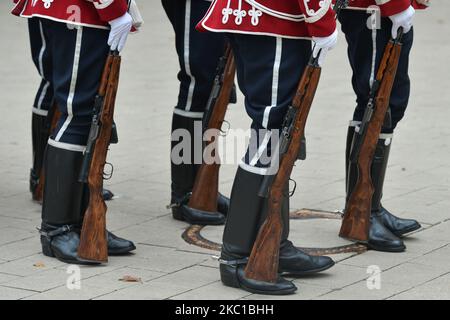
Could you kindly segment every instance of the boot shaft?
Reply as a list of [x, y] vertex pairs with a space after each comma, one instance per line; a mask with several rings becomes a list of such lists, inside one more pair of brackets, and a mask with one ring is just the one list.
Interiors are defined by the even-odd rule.
[[42, 217], [43, 223], [51, 225], [74, 225], [79, 224], [81, 220], [80, 215], [82, 207], [83, 185], [78, 180], [83, 154], [80, 152], [71, 151], [58, 148], [48, 145], [46, 155], [44, 162], [45, 178], [44, 198], [42, 210]]
[[[226, 224], [223, 236], [222, 259], [237, 259], [249, 256], [252, 249], [260, 228], [267, 217], [268, 209], [268, 199], [259, 197], [258, 194], [264, 176], [251, 173], [239, 167], [236, 174], [232, 190], [229, 210]], [[282, 238], [282, 242], [288, 239], [289, 233], [289, 206], [288, 185], [284, 192], [282, 208], [283, 231]]]
[[191, 118], [182, 116], [175, 113], [174, 112], [172, 122], [171, 160], [172, 201], [176, 200], [183, 197], [188, 193], [192, 191], [198, 169], [201, 163], [202, 151], [203, 147], [202, 142], [202, 120], [198, 118]]

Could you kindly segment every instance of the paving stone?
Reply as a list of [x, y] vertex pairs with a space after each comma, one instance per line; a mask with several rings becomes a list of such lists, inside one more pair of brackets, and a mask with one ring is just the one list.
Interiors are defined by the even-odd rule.
[[36, 292], [13, 288], [2, 286], [0, 286], [0, 300], [15, 300], [22, 299], [31, 295], [36, 294]]
[[42, 251], [38, 235], [37, 236], [23, 240], [0, 246], [0, 255], [4, 260], [10, 261], [40, 253]]
[[322, 273], [317, 274], [306, 277], [304, 277], [294, 280], [294, 283], [298, 283], [299, 285], [306, 284], [324, 287], [326, 288], [335, 289], [352, 284], [367, 278], [367, 268], [362, 268], [353, 266], [343, 265], [339, 263], [332, 268]]
[[195, 287], [199, 287], [219, 280], [220, 276], [217, 270], [218, 269], [199, 266], [193, 266], [158, 278], [149, 282], [151, 284], [161, 284], [175, 282], [177, 286], [184, 287], [188, 289], [193, 285], [193, 279], [195, 283]]
[[428, 282], [408, 290], [392, 296], [390, 299], [395, 300], [450, 300], [450, 275], [446, 273], [446, 275], [439, 277]]
[[[140, 269], [131, 268], [127, 267], [123, 267], [109, 272], [99, 274], [89, 278], [82, 280], [82, 286], [86, 285], [90, 287], [107, 288], [112, 290], [116, 290], [125, 287], [142, 285], [143, 283], [151, 280], [165, 275], [164, 273]], [[129, 281], [131, 282], [119, 280], [128, 276], [136, 278], [137, 282]]]
[[316, 286], [308, 284], [301, 283], [301, 284], [296, 283], [298, 289], [296, 293], [291, 295], [283, 296], [256, 295], [254, 294], [248, 296], [243, 299], [246, 300], [302, 300], [310, 300], [314, 298], [322, 295], [328, 292], [332, 291], [332, 289], [320, 286]]
[[[140, 4], [147, 23], [143, 31], [130, 37], [123, 55], [123, 65], [115, 119], [119, 128], [120, 144], [112, 146], [108, 156], [115, 169], [114, 176], [106, 184], [118, 197], [108, 204], [108, 228], [120, 236], [133, 240], [137, 245], [136, 253], [123, 257], [111, 257], [105, 266], [81, 266], [82, 290], [69, 290], [66, 286], [68, 265], [43, 256], [35, 227], [40, 224], [41, 206], [31, 201], [28, 189], [31, 160], [31, 142], [30, 109], [40, 79], [30, 58], [26, 21], [5, 13], [0, 25], [9, 42], [0, 54], [8, 63], [0, 63], [0, 89], [2, 93], [0, 125], [0, 157], [0, 248], [0, 299], [207, 299], [211, 298], [244, 299], [412, 299], [425, 298], [448, 299], [450, 227], [450, 166], [448, 162], [450, 146], [450, 127], [448, 121], [450, 95], [443, 52], [450, 50], [450, 44], [432, 35], [450, 33], [450, 24], [444, 24], [450, 5], [444, 1], [433, 3], [433, 9], [424, 14], [417, 14], [414, 47], [411, 59], [411, 77], [414, 87], [405, 119], [397, 127], [386, 179], [383, 204], [399, 217], [418, 219], [425, 228], [404, 238], [407, 249], [406, 253], [392, 254], [369, 251], [360, 255], [347, 254], [331, 255], [339, 264], [322, 274], [294, 280], [300, 289], [296, 294], [286, 297], [266, 297], [223, 286], [219, 279], [218, 262], [210, 257], [220, 253], [188, 244], [181, 238], [188, 224], [173, 220], [167, 205], [170, 199], [170, 123], [178, 92], [178, 60], [173, 46], [174, 40], [173, 30], [158, 2], [144, 2]], [[308, 155], [307, 160], [297, 163], [292, 176], [299, 186], [291, 201], [291, 208], [307, 208], [333, 211], [343, 209], [345, 197], [344, 154], [347, 125], [356, 103], [350, 82], [350, 67], [346, 62], [346, 45], [341, 33], [341, 43], [329, 56], [306, 128]], [[298, 246], [326, 248], [349, 244], [337, 236], [340, 220], [292, 220], [291, 240]], [[238, 92], [238, 103], [229, 107], [227, 119], [233, 129], [247, 129], [251, 123], [245, 112], [243, 95]], [[220, 191], [229, 196], [238, 163], [226, 163], [221, 166]], [[382, 290], [369, 290], [365, 287], [368, 266], [374, 264], [381, 268]], [[207, 239], [221, 243], [223, 227], [207, 226], [200, 233]], [[144, 283], [122, 283], [116, 280], [124, 273], [141, 276]], [[0, 5], [1, 12], [9, 12], [11, 4], [4, 0]], [[230, 147], [232, 135], [223, 139]], [[45, 266], [38, 268], [32, 265], [41, 261]], [[138, 61], [154, 61], [144, 65]]]
[[345, 265], [358, 266], [356, 267], [366, 268], [372, 265], [377, 265], [381, 270], [385, 270], [393, 267], [407, 262], [421, 255], [422, 254], [413, 254], [408, 252], [396, 253], [389, 253], [370, 250], [362, 254], [341, 261], [341, 264]]
[[411, 260], [411, 263], [415, 263], [417, 264], [441, 268], [444, 271], [450, 272], [450, 244], [444, 247], [431, 252], [417, 258]]
[[127, 265], [134, 268], [139, 268], [156, 271], [168, 273], [174, 272], [201, 263], [210, 259], [210, 256], [204, 254], [200, 254], [192, 252], [188, 252], [180, 251], [169, 248], [141, 245], [135, 256], [136, 258], [140, 258], [141, 260], [132, 261]]
[[382, 272], [381, 277], [383, 283], [394, 284], [405, 290], [422, 284], [440, 276], [444, 275], [446, 272], [442, 270], [439, 266], [429, 266], [418, 264], [408, 262], [395, 267], [386, 271]]
[[43, 271], [51, 270], [51, 269], [66, 265], [62, 262], [61, 262], [54, 258], [50, 258], [45, 256], [41, 254], [36, 254], [31, 256], [27, 257], [4, 263], [0, 265], [0, 272], [9, 274], [14, 275], [23, 276], [27, 276]]
[[23, 277], [10, 281], [2, 285], [6, 285], [9, 287], [27, 290], [42, 292], [64, 285], [66, 285], [67, 280], [70, 275], [65, 270], [53, 269], [47, 271], [39, 272], [29, 276]]
[[[205, 267], [192, 267], [146, 283], [144, 285], [122, 289], [97, 298], [100, 299], [120, 299], [129, 300], [168, 299], [211, 283], [217, 282], [218, 275], [216, 271]], [[195, 278], [195, 282], [191, 280]]]
[[27, 239], [34, 237], [34, 234], [30, 231], [26, 231], [24, 230], [11, 227], [3, 227], [5, 228], [0, 228], [0, 246], [6, 244], [11, 243], [22, 240]]
[[35, 294], [27, 297], [23, 300], [89, 300], [94, 298], [98, 296], [104, 295], [113, 291], [112, 289], [105, 287], [98, 287], [86, 285], [82, 284], [80, 289], [69, 289], [65, 286], [58, 287], [44, 292]]
[[21, 278], [18, 276], [9, 274], [1, 273], [0, 274], [0, 284], [9, 282], [15, 279]]
[[323, 295], [318, 296], [314, 299], [321, 300], [379, 300], [388, 298], [401, 289], [400, 287], [395, 285], [382, 282], [379, 289], [373, 288], [374, 289], [369, 289], [366, 281], [361, 281], [354, 284], [340, 289], [336, 289]]
[[250, 296], [249, 294], [242, 290], [234, 288], [226, 287], [219, 281], [215, 282], [183, 293], [182, 294], [171, 297], [171, 299], [176, 300], [208, 300], [212, 298], [219, 300], [235, 300]]

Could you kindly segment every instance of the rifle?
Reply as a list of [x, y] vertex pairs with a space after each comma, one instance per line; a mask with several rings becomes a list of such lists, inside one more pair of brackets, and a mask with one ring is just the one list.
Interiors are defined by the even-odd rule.
[[[281, 208], [283, 195], [283, 191], [290, 178], [293, 167], [300, 154], [301, 145], [301, 141], [304, 136], [305, 127], [319, 81], [321, 73], [321, 68], [319, 64], [319, 59], [321, 52], [315, 57], [311, 55], [308, 65], [304, 71], [293, 100], [285, 118], [278, 146], [278, 152], [280, 159], [278, 171], [276, 175], [269, 175], [265, 176], [259, 192], [259, 196], [268, 198], [268, 216], [260, 229], [247, 264], [244, 275], [248, 278], [260, 281], [275, 283], [278, 279], [279, 259], [279, 252], [283, 226], [281, 214]], [[337, 0], [334, 8], [337, 17], [342, 9], [346, 7], [348, 0]]]
[[90, 197], [88, 206], [84, 216], [83, 224], [80, 237], [80, 242], [78, 250], [78, 256], [82, 259], [98, 262], [107, 262], [108, 258], [106, 224], [106, 215], [107, 207], [102, 196], [104, 169], [112, 131], [115, 102], [118, 87], [120, 70], [121, 58], [118, 52], [114, 51], [109, 54], [104, 68], [98, 92], [94, 104], [93, 116], [90, 131], [81, 169], [79, 179], [80, 182], [88, 184]]
[[[45, 120], [46, 121], [45, 128], [46, 131], [44, 140], [45, 139], [47, 140], [54, 130], [61, 115], [61, 114], [57, 107], [56, 103], [54, 103], [48, 112], [47, 116]], [[34, 184], [35, 188], [32, 188], [32, 199], [37, 202], [42, 203], [43, 199], [43, 195], [45, 182], [45, 175], [44, 168], [40, 162], [40, 167], [39, 178], [36, 180], [38, 184]], [[34, 154], [35, 162], [36, 160], [36, 154]], [[42, 151], [43, 153], [46, 151], [38, 150], [38, 152]], [[47, 143], [47, 141], [44, 142]]]
[[[230, 45], [227, 45], [224, 56], [220, 60], [216, 72], [214, 83], [203, 119], [203, 133], [211, 129], [220, 130], [225, 117], [226, 112], [233, 86], [236, 68], [233, 54]], [[191, 196], [188, 205], [191, 208], [212, 213], [217, 212], [218, 188], [220, 163], [214, 161], [206, 164], [202, 156], [203, 161], [196, 176]], [[218, 136], [214, 135], [206, 145], [217, 144]], [[217, 156], [215, 147], [213, 156]]]
[[355, 241], [367, 241], [369, 236], [371, 207], [374, 188], [371, 176], [371, 167], [377, 144], [383, 125], [389, 119], [389, 103], [393, 85], [395, 78], [402, 48], [402, 43], [403, 29], [401, 27], [397, 39], [391, 39], [387, 45], [380, 65], [378, 70], [376, 79], [372, 86], [367, 106], [359, 131], [356, 136], [350, 155], [350, 161], [358, 166], [358, 180], [347, 202], [339, 235], [344, 238]]

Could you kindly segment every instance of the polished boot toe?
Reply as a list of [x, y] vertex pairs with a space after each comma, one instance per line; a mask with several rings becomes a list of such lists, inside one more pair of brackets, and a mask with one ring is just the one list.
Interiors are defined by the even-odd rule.
[[398, 237], [400, 237], [406, 234], [417, 230], [421, 228], [421, 226], [419, 222], [413, 219], [404, 219], [397, 217], [391, 213], [382, 206], [380, 212], [376, 213], [380, 220], [386, 228], [390, 230], [392, 233]]
[[136, 249], [136, 248], [133, 242], [119, 237], [108, 231], [107, 233], [108, 255], [122, 255], [127, 254], [132, 251]]
[[218, 212], [219, 212], [224, 215], [227, 216], [230, 204], [230, 199], [220, 193], [218, 195], [218, 200], [217, 204]]
[[114, 195], [112, 191], [107, 189], [103, 189], [102, 192], [102, 196], [104, 200], [104, 201], [108, 201], [113, 199]]
[[183, 220], [191, 224], [196, 225], [224, 225], [226, 218], [222, 213], [218, 212], [212, 212], [204, 211], [192, 208], [187, 205], [182, 205], [181, 209]]
[[328, 269], [334, 266], [335, 262], [329, 257], [325, 256], [312, 256], [295, 247], [290, 241], [285, 241], [281, 246], [280, 250], [279, 263], [279, 271], [283, 274], [287, 274], [299, 276], [307, 275], [317, 273]]
[[371, 219], [370, 217], [371, 224], [369, 232], [369, 239], [366, 245], [371, 249], [378, 251], [391, 252], [403, 252], [406, 248], [402, 240], [395, 235], [385, 227], [378, 216], [372, 214]]
[[233, 265], [221, 264], [220, 267], [221, 280], [224, 285], [229, 287], [240, 288], [251, 293], [269, 295], [288, 295], [296, 292], [297, 288], [292, 282], [278, 276], [278, 280], [274, 283], [250, 279], [245, 276], [245, 265]]

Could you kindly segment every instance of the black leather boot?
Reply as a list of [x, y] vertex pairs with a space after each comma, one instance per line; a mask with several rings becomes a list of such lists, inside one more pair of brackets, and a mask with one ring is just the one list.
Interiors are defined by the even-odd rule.
[[[136, 247], [132, 241], [121, 238], [115, 235], [107, 230], [107, 235], [108, 255], [111, 256], [121, 255], [125, 255], [136, 249]], [[84, 183], [83, 192], [82, 203], [80, 213], [81, 219], [81, 223], [78, 232], [81, 232], [81, 228], [84, 214], [89, 203], [89, 190], [88, 186]]]
[[383, 135], [378, 142], [372, 165], [372, 178], [375, 191], [373, 196], [372, 205], [372, 211], [374, 215], [376, 215], [383, 225], [387, 228], [394, 234], [399, 237], [400, 237], [410, 232], [420, 229], [421, 225], [418, 221], [411, 219], [405, 219], [399, 218], [392, 214], [382, 206], [381, 201], [383, 194], [383, 188], [387, 167], [392, 141], [392, 136]]
[[[386, 228], [377, 215], [372, 212], [370, 219], [371, 223], [369, 231], [369, 239], [366, 244], [369, 248], [377, 251], [394, 252], [402, 252], [406, 248], [402, 240], [396, 236], [387, 228]], [[358, 169], [356, 164], [350, 162], [349, 159], [351, 147], [353, 143], [353, 139], [350, 139], [351, 136], [355, 137], [355, 127], [350, 126], [348, 130], [346, 153], [347, 174], [346, 179], [347, 193], [346, 200], [347, 202], [358, 179]]]
[[104, 188], [102, 191], [102, 196], [105, 201], [109, 201], [113, 199], [114, 195], [114, 194], [111, 190], [107, 189]]
[[[284, 225], [280, 248], [279, 263], [279, 270], [281, 274], [288, 274], [292, 276], [303, 276], [312, 274], [327, 270], [335, 265], [335, 263], [330, 257], [324, 256], [312, 256], [294, 246], [292, 242], [288, 240], [290, 229], [290, 218], [289, 191], [289, 187], [286, 185], [282, 207], [283, 227]], [[263, 221], [260, 222], [262, 225]]]
[[[174, 113], [172, 123], [172, 134], [177, 130], [182, 129], [189, 133], [190, 142], [190, 155], [189, 159], [184, 159], [190, 162], [186, 163], [175, 164], [172, 158], [171, 165], [171, 177], [172, 181], [171, 188], [171, 206], [173, 218], [177, 220], [185, 221], [191, 224], [208, 225], [219, 225], [224, 224], [225, 220], [224, 212], [228, 211], [227, 199], [219, 193], [218, 208], [218, 212], [214, 213], [197, 210], [187, 207], [189, 201], [189, 197], [194, 184], [197, 171], [199, 166], [196, 162], [201, 162], [202, 152], [202, 124], [201, 119], [189, 118]], [[180, 143], [188, 143], [181, 141], [172, 141], [172, 151]], [[183, 157], [185, 155], [181, 152], [175, 155]], [[196, 122], [199, 127], [195, 130]]]
[[30, 171], [30, 179], [29, 188], [32, 195], [33, 200], [40, 202], [42, 201], [43, 188], [43, 184], [40, 182], [44, 158], [44, 154], [48, 139], [49, 138], [50, 124], [47, 116], [43, 116], [38, 114], [32, 113], [32, 139], [33, 161], [33, 166]]
[[[284, 228], [280, 247], [279, 266], [280, 273], [284, 274], [288, 274], [292, 276], [304, 276], [324, 271], [334, 266], [335, 262], [330, 257], [324, 256], [312, 256], [294, 246], [292, 242], [288, 240], [289, 232], [290, 215], [289, 204], [289, 197], [286, 196], [283, 203], [282, 210]], [[287, 195], [288, 190], [286, 190]]]
[[73, 264], [96, 264], [78, 259], [77, 252], [80, 240], [78, 231], [81, 221], [80, 213], [83, 193], [83, 184], [78, 182], [78, 176], [80, 169], [83, 153], [61, 149], [48, 145], [44, 162], [45, 166], [45, 181], [44, 198], [42, 210], [42, 223], [40, 232], [43, 254], [47, 256], [54, 257], [63, 262]]
[[107, 230], [108, 255], [111, 256], [125, 255], [136, 249], [136, 247], [132, 241], [121, 238], [115, 235], [111, 232]]
[[263, 176], [254, 174], [238, 168], [233, 185], [229, 212], [224, 232], [220, 268], [221, 280], [224, 285], [242, 289], [252, 293], [275, 295], [282, 295], [294, 293], [297, 289], [293, 283], [281, 277], [274, 283], [258, 281], [247, 278], [244, 270], [258, 232], [261, 222], [264, 218], [265, 200], [257, 195]]

